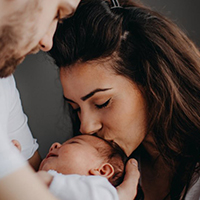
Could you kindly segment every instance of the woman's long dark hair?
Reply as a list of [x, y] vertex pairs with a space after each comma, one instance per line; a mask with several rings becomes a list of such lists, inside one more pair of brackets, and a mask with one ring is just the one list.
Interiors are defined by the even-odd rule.
[[63, 23], [59, 25], [54, 38], [54, 45], [50, 53], [58, 67], [72, 67], [77, 62], [86, 62], [94, 60], [105, 61], [107, 60], [112, 61], [111, 67], [118, 73], [130, 79], [140, 87], [146, 101], [147, 105], [148, 116], [147, 131], [152, 133], [154, 140], [161, 155], [164, 160], [173, 170], [174, 176], [171, 186], [170, 195], [171, 199], [184, 199], [186, 193], [190, 185], [192, 176], [194, 177], [194, 173], [199, 171], [200, 153], [200, 55], [198, 50], [185, 34], [181, 32], [179, 28], [169, 20], [156, 12], [141, 5], [137, 4], [130, 0], [119, 0], [121, 8], [112, 8], [110, 1], [96, 0], [83, 0], [73, 17], [64, 21]]

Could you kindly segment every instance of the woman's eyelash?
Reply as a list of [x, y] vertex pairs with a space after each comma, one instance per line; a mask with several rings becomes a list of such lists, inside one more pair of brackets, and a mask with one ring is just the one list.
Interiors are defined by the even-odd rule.
[[[111, 100], [111, 98], [109, 99], [104, 103], [99, 105], [97, 104], [95, 104], [95, 105], [97, 109], [101, 109], [107, 107], [109, 104]], [[80, 108], [75, 108], [75, 109], [71, 106], [74, 113], [76, 113], [80, 111]]]
[[104, 103], [100, 105], [96, 105], [98, 104], [94, 105], [99, 109], [107, 107], [109, 105], [111, 98], [109, 99]]

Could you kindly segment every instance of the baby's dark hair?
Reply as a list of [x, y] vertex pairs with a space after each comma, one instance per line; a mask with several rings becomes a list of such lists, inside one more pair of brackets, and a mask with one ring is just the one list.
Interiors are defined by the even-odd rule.
[[101, 157], [105, 158], [105, 161], [112, 165], [114, 169], [114, 173], [112, 177], [109, 178], [109, 182], [115, 187], [119, 185], [123, 180], [125, 172], [125, 166], [128, 158], [125, 153], [122, 149], [117, 143], [112, 140], [108, 141], [95, 135], [95, 137], [97, 137], [101, 139], [106, 142], [109, 148], [105, 148], [104, 146], [97, 146], [96, 148], [100, 154]]

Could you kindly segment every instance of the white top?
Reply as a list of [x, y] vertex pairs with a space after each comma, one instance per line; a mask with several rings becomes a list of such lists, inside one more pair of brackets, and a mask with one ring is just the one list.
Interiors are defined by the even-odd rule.
[[[18, 91], [16, 87], [15, 81], [13, 76], [9, 76], [8, 78], [1, 78], [0, 81], [0, 139], [1, 143], [0, 148], [0, 178], [16, 170], [25, 164], [27, 159], [31, 158], [36, 150], [38, 149], [38, 145], [36, 141], [33, 137], [27, 124], [27, 118], [22, 109], [21, 102]], [[22, 149], [21, 155], [11, 142], [14, 138], [19, 141], [21, 145]]]
[[113, 186], [111, 184], [105, 177], [97, 176], [83, 176], [75, 174], [69, 175], [64, 175], [53, 170], [50, 170], [49, 173], [54, 176], [53, 180], [49, 188], [50, 190], [54, 195], [55, 196], [61, 200], [119, 200], [116, 188]]

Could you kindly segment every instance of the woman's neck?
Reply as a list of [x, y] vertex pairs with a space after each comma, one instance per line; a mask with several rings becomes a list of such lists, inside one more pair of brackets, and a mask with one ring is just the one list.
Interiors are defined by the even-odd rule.
[[148, 157], [152, 162], [156, 161], [159, 156], [160, 158], [160, 153], [153, 138], [152, 133], [148, 133], [150, 134], [147, 134], [143, 142], [142, 141], [142, 145], [144, 149], [145, 150]]
[[145, 196], [145, 200], [158, 200], [163, 199], [166, 197], [170, 190], [171, 181], [173, 176], [173, 174], [169, 167], [167, 166], [159, 152], [155, 143], [153, 139], [152, 134], [148, 134], [142, 144], [141, 149], [140, 159], [141, 181], [141, 185]]

